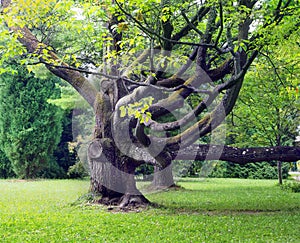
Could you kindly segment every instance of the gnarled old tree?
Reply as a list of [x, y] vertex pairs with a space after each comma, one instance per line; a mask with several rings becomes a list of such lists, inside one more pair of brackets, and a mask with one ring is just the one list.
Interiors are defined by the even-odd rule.
[[[1, 61], [17, 55], [24, 58], [23, 63], [29, 65], [42, 63], [55, 75], [65, 80], [75, 88], [94, 110], [95, 118], [94, 139], [88, 148], [91, 174], [91, 191], [102, 194], [102, 203], [115, 203], [124, 206], [134, 203], [142, 204], [149, 202], [136, 188], [134, 174], [136, 167], [146, 162], [167, 171], [173, 159], [185, 159], [195, 160], [215, 159], [230, 161], [241, 164], [253, 162], [277, 160], [284, 161], [294, 161], [300, 159], [300, 147], [236, 148], [223, 145], [219, 138], [211, 138], [210, 144], [197, 144], [198, 139], [214, 132], [233, 109], [247, 71], [266, 45], [274, 45], [283, 38], [288, 38], [298, 30], [299, 24], [297, 3], [291, 0], [259, 1], [255, 0], [221, 1], [138, 0], [80, 1], [36, 0], [32, 1], [18, 0], [2, 0], [2, 20], [5, 25], [1, 35], [6, 44], [1, 50]], [[100, 82], [96, 85], [88, 80], [89, 75], [95, 75]]]

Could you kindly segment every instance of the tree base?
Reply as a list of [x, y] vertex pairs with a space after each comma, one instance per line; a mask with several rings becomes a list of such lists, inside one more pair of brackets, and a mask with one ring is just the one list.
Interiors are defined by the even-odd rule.
[[175, 184], [175, 183], [169, 186], [156, 185], [152, 183], [151, 184], [145, 187], [143, 191], [147, 192], [150, 193], [148, 192], [153, 192], [164, 191], [172, 189], [177, 190], [183, 188], [180, 186]]
[[118, 209], [127, 210], [141, 208], [145, 208], [153, 205], [147, 198], [142, 195], [137, 195], [126, 194], [122, 195], [124, 196], [111, 198], [107, 197], [103, 197], [95, 202], [107, 206], [109, 210], [116, 208]]
[[139, 207], [143, 207], [150, 206], [151, 204], [149, 200], [142, 195], [136, 195], [124, 194], [120, 199], [119, 207], [121, 208], [130, 207], [135, 207], [133, 208]]

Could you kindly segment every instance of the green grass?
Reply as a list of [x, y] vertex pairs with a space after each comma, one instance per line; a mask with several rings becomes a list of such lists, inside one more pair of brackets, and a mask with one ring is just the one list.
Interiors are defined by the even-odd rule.
[[146, 195], [150, 200], [159, 204], [160, 208], [153, 208], [137, 213], [109, 212], [101, 206], [72, 206], [78, 197], [87, 192], [89, 185], [88, 181], [65, 180], [17, 181], [0, 180], [0, 242], [281, 242], [300, 242], [300, 193], [290, 193], [282, 190], [276, 185], [276, 181], [266, 180], [210, 179], [200, 181], [190, 180], [179, 182], [185, 189], [174, 190]]

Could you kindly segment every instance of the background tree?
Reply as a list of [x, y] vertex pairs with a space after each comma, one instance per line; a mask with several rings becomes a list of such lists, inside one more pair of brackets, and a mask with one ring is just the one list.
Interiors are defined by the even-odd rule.
[[57, 147], [54, 151], [54, 157], [59, 167], [61, 167], [66, 175], [69, 169], [69, 167], [74, 165], [77, 161], [77, 155], [76, 151], [72, 147], [73, 138], [72, 127], [72, 110], [63, 110], [62, 121], [62, 132], [59, 143], [58, 143]]
[[60, 81], [59, 85], [61, 92], [61, 96], [56, 99], [52, 99], [48, 102], [62, 108], [65, 114], [63, 122], [63, 131], [60, 143], [54, 153], [58, 163], [64, 170], [70, 178], [85, 178], [88, 174], [88, 164], [86, 152], [87, 147], [92, 138], [92, 133], [94, 121], [94, 116], [92, 111], [86, 103], [82, 100], [78, 94], [71, 86], [66, 83], [61, 83]]
[[[290, 161], [300, 157], [300, 149], [292, 147], [258, 148], [241, 149], [219, 145], [193, 145], [198, 139], [210, 133], [221, 124], [234, 107], [245, 76], [251, 64], [265, 46], [287, 37], [298, 29], [299, 23], [294, 16], [298, 16], [299, 10], [295, 1], [283, 1], [261, 2], [253, 0], [229, 1], [208, 1], [202, 2], [157, 0], [103, 1], [80, 2], [76, 1], [44, 1], [36, 0], [31, 2], [2, 0], [3, 12], [2, 19], [9, 28], [1, 33], [1, 37], [11, 41], [3, 51], [2, 61], [17, 54], [26, 56], [27, 61], [44, 63], [51, 72], [69, 82], [80, 94], [94, 110], [95, 116], [94, 138], [89, 147], [89, 153], [91, 177], [91, 190], [96, 193], [102, 193], [102, 203], [118, 203], [121, 207], [132, 204], [148, 203], [147, 199], [136, 189], [134, 178], [135, 168], [142, 164], [147, 163], [167, 169], [173, 159], [219, 159], [242, 163], [277, 160]], [[199, 102], [180, 118], [174, 112], [183, 107], [187, 98], [194, 93], [203, 95]], [[85, 77], [87, 73], [93, 73], [100, 77], [98, 85], [94, 85]], [[171, 113], [176, 119], [170, 122], [160, 123], [158, 119]], [[146, 49], [140, 55], [136, 55], [141, 48]], [[90, 70], [91, 65], [99, 70], [95, 72]], [[176, 131], [175, 135], [167, 136], [171, 131]]]
[[13, 68], [16, 72], [1, 74], [0, 79], [2, 84], [1, 88], [0, 107], [1, 114], [0, 119], [0, 128], [1, 148], [11, 163], [12, 168], [14, 173], [20, 178], [53, 177], [59, 177], [62, 171], [56, 162], [53, 156], [53, 152], [56, 148], [61, 136], [62, 128], [62, 113], [59, 108], [48, 103], [47, 100], [52, 96], [59, 95], [59, 90], [55, 88], [55, 81], [58, 78], [39, 79], [35, 78], [33, 73], [30, 73], [23, 67], [15, 63]]
[[[297, 45], [298, 33], [296, 33], [287, 40], [275, 46], [270, 46], [266, 49], [264, 54], [258, 58], [246, 77], [246, 81], [241, 91], [237, 104], [234, 109], [231, 117], [228, 117], [229, 130], [228, 140], [229, 144], [237, 146], [249, 147], [253, 144], [260, 146], [290, 146], [294, 143], [297, 132], [297, 125], [299, 122], [299, 108], [298, 91], [300, 80], [299, 74], [300, 64], [297, 58], [300, 52], [299, 45]], [[249, 164], [242, 167], [231, 164], [227, 165], [223, 163], [214, 174], [219, 175], [240, 177], [261, 178], [263, 177], [271, 179], [275, 176], [275, 170], [274, 165], [268, 163], [256, 165]], [[277, 165], [279, 183], [282, 184], [282, 177], [287, 177], [288, 173], [289, 165], [285, 165], [284, 175], [282, 176], [281, 170], [281, 162], [279, 161]]]

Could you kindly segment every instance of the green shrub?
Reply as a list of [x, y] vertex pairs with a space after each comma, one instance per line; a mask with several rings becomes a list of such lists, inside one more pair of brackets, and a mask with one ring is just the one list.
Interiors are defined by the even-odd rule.
[[63, 170], [63, 168], [59, 166], [57, 162], [56, 163], [55, 158], [50, 158], [50, 162], [51, 161], [46, 168], [41, 171], [38, 175], [39, 178], [59, 179], [63, 179], [67, 177], [67, 173]]
[[136, 168], [135, 174], [140, 177], [142, 177], [142, 179], [146, 181], [151, 180], [153, 179], [154, 167], [151, 165], [147, 164], [143, 164]]
[[189, 161], [181, 160], [179, 161], [175, 160], [177, 161], [172, 161], [173, 168], [173, 172], [174, 176], [179, 177], [198, 177], [201, 172], [205, 163], [202, 161]]
[[83, 178], [88, 176], [88, 174], [87, 170], [84, 165], [83, 162], [80, 161], [78, 162], [72, 166], [69, 167], [68, 172], [67, 174], [69, 178], [74, 179], [78, 178], [79, 179], [83, 179]]
[[4, 178], [4, 179], [8, 178], [15, 177], [15, 174], [12, 169], [11, 163], [5, 154], [1, 149], [0, 152], [0, 178]]
[[294, 181], [290, 181], [288, 182], [284, 182], [281, 186], [281, 187], [283, 190], [297, 193], [300, 193], [300, 182]]
[[[218, 162], [209, 177], [224, 178], [234, 178], [257, 179], [278, 179], [277, 167], [277, 163], [275, 162], [249, 163], [245, 165], [239, 165], [234, 163], [228, 162]], [[282, 174], [284, 179], [288, 178], [288, 172], [290, 167], [289, 163], [282, 163]]]
[[277, 174], [277, 168], [272, 166], [264, 165], [265, 166], [258, 167], [257, 170], [250, 170], [248, 178], [251, 179], [276, 179], [278, 175]]
[[15, 69], [15, 73], [5, 73], [0, 75], [1, 83], [0, 90], [1, 94], [0, 99], [0, 143], [1, 149], [9, 160], [11, 168], [18, 178], [36, 178], [51, 166], [54, 168], [51, 163], [57, 163], [52, 158], [53, 153], [59, 142], [62, 131], [62, 111], [58, 107], [53, 105], [48, 102], [49, 98], [59, 97], [60, 91], [55, 85], [58, 79], [52, 76], [48, 78], [43, 79], [35, 77], [34, 74], [16, 62], [11, 64], [11, 68]]

